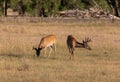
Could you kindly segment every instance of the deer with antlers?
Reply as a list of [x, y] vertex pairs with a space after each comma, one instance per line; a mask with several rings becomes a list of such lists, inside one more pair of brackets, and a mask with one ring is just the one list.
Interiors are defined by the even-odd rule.
[[88, 42], [91, 42], [91, 39], [89, 38], [84, 38], [86, 39], [81, 42], [83, 43], [78, 42], [72, 35], [68, 35], [67, 39], [67, 43], [68, 49], [70, 53], [70, 59], [73, 58], [74, 60], [74, 49], [77, 48], [85, 48], [89, 50], [91, 50], [90, 45], [89, 47]]
[[47, 36], [42, 38], [38, 46], [38, 48], [33, 47], [33, 51], [34, 49], [36, 51], [36, 55], [39, 56], [42, 49], [43, 51], [44, 49], [45, 53], [44, 55], [46, 55], [46, 52], [47, 48], [50, 48], [49, 55], [50, 56], [52, 50], [54, 49], [54, 54], [55, 56], [56, 46], [56, 36], [54, 35], [49, 35]]

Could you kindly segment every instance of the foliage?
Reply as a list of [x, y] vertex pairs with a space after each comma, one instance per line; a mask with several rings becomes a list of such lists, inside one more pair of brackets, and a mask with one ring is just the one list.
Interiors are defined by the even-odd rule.
[[[75, 9], [77, 8], [82, 10], [87, 9], [91, 7], [96, 7], [96, 5], [101, 8], [105, 10], [109, 9], [110, 11], [108, 4], [107, 5], [106, 0], [22, 0], [24, 5], [25, 11], [31, 15], [32, 16], [37, 16], [38, 13], [37, 13], [39, 10], [39, 8], [43, 8], [46, 16], [48, 16], [55, 15], [58, 11], [70, 9]], [[17, 3], [17, 2], [21, 0], [7, 0], [8, 2], [8, 7], [10, 8], [14, 8], [14, 7]], [[0, 10], [0, 12], [3, 12], [3, 8], [4, 0], [0, 0], [0, 7], [1, 5]], [[119, 2], [118, 4], [118, 8], [120, 8], [120, 1], [118, 0], [117, 1]]]
[[111, 9], [113, 14], [118, 17], [119, 17], [119, 11], [120, 13], [119, 7], [120, 1], [118, 0], [106, 0], [106, 1], [108, 5]]
[[3, 9], [2, 4], [3, 4], [2, 0], [0, 0], [0, 17], [3, 13]]

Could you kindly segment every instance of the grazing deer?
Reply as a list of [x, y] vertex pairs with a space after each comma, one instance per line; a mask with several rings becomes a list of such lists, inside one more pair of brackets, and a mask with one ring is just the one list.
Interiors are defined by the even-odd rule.
[[38, 46], [38, 48], [33, 47], [33, 51], [34, 49], [36, 51], [36, 55], [39, 56], [42, 49], [43, 50], [45, 51], [45, 56], [46, 54], [47, 47], [48, 48], [50, 48], [49, 55], [49, 57], [53, 48], [54, 50], [54, 56], [55, 54], [56, 48], [55, 43], [56, 45], [56, 36], [54, 35], [49, 35], [47, 36], [42, 38]]
[[76, 40], [72, 35], [68, 35], [67, 39], [67, 43], [68, 49], [71, 55], [70, 56], [70, 60], [72, 56], [74, 60], [74, 49], [77, 48], [85, 48], [89, 50], [91, 50], [90, 45], [89, 47], [88, 42], [91, 42], [91, 39], [87, 38], [85, 38], [85, 41], [84, 39], [82, 43], [81, 43]]

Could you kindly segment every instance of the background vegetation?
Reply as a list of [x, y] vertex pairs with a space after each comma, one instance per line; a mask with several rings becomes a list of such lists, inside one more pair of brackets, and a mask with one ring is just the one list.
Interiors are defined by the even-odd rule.
[[[14, 8], [16, 4], [17, 6], [19, 2], [23, 2], [22, 3], [21, 7], [23, 7], [23, 11], [26, 10], [24, 11], [28, 13], [32, 16], [45, 16], [43, 17], [47, 16], [56, 15], [58, 11], [73, 9], [78, 9], [82, 10], [87, 9], [91, 7], [96, 7], [104, 9], [102, 10], [107, 10], [114, 14], [114, 15], [119, 16], [120, 2], [119, 0], [0, 0], [0, 12], [3, 13], [5, 7], [4, 6], [5, 1], [7, 4], [6, 9], [9, 8], [15, 9]], [[21, 10], [20, 8], [19, 10]]]

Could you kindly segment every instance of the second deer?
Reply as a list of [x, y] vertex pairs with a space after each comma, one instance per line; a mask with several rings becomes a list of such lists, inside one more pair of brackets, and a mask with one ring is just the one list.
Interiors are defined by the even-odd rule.
[[72, 35], [68, 35], [67, 39], [67, 43], [68, 49], [70, 53], [70, 59], [73, 58], [74, 60], [74, 52], [75, 48], [85, 48], [89, 50], [91, 50], [91, 48], [88, 44], [88, 42], [91, 42], [91, 39], [90, 38], [86, 38], [81, 42], [83, 43], [78, 42]]

